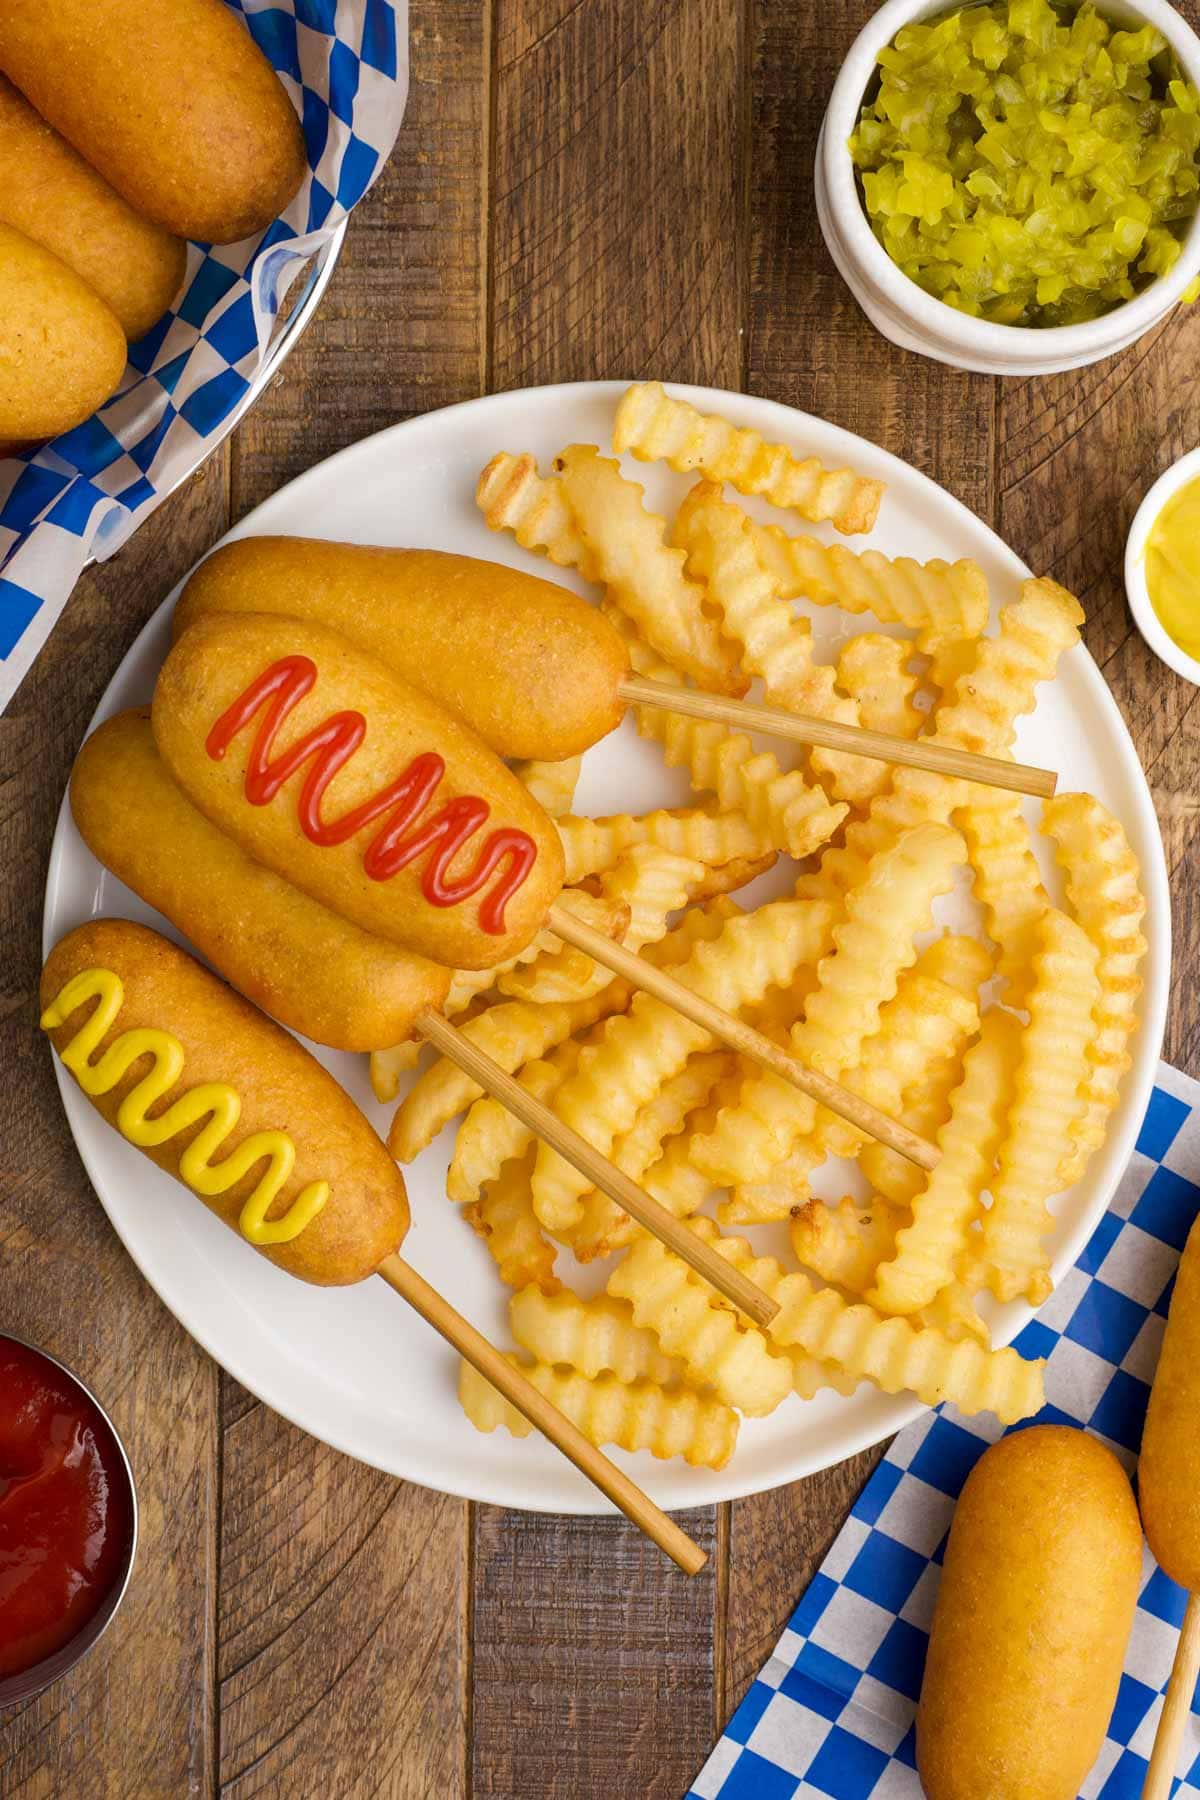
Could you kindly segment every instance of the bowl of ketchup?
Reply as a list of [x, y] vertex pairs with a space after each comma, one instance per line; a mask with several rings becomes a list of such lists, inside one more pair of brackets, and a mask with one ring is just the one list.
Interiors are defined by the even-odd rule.
[[88, 1388], [58, 1360], [15, 1337], [0, 1334], [0, 1707], [27, 1700], [67, 1672], [101, 1636], [120, 1604], [132, 1570], [137, 1536], [136, 1496], [130, 1464], [114, 1427]]

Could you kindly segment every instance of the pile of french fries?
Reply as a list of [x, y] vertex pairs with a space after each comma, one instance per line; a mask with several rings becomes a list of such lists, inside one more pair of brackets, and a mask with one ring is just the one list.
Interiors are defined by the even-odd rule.
[[[509, 1287], [514, 1359], [593, 1441], [718, 1469], [733, 1455], [740, 1421], [827, 1388], [850, 1395], [860, 1381], [1016, 1421], [1043, 1405], [1042, 1365], [991, 1345], [977, 1297], [1043, 1302], [1049, 1292], [1050, 1199], [1078, 1179], [1107, 1131], [1136, 1026], [1144, 907], [1137, 863], [1119, 822], [1088, 794], [1060, 794], [1041, 810], [1065, 879], [1066, 911], [1045, 893], [1020, 798], [956, 779], [814, 748], [792, 768], [721, 725], [646, 708], [636, 723], [695, 788], [695, 806], [593, 820], [570, 812], [579, 763], [524, 765], [519, 772], [559, 825], [568, 869], [564, 904], [940, 1146], [932, 1175], [908, 1163], [545, 931], [510, 967], [457, 977], [446, 1012], [502, 1066], [781, 1303], [777, 1321], [763, 1333], [448, 1061], [424, 1067], [397, 1108], [389, 1143], [406, 1162], [461, 1116], [447, 1186]], [[544, 476], [530, 455], [497, 454], [481, 475], [477, 499], [489, 526], [589, 580], [627, 639], [633, 670], [657, 680], [740, 694], [755, 680], [774, 705], [1001, 757], [1083, 622], [1076, 599], [1048, 578], [1028, 581], [1003, 606], [990, 637], [988, 589], [980, 567], [859, 552], [751, 519], [722, 485], [849, 533], [873, 528], [882, 488], [699, 413], [652, 382], [629, 389], [615, 415], [614, 448], [698, 477], [671, 524], [646, 509], [642, 488], [595, 446], [567, 446]], [[832, 663], [819, 661], [799, 597], [904, 630], [851, 636]], [[931, 936], [934, 903], [969, 865], [984, 932]], [[478, 1429], [531, 1430], [486, 1382], [464, 1365], [459, 1398]], [[790, 896], [746, 911], [731, 895], [782, 856], [796, 865]], [[829, 1157], [856, 1160], [870, 1195], [827, 1204], [810, 1186]], [[376, 1095], [393, 1100], [421, 1050], [409, 1045], [371, 1058]], [[584, 1299], [561, 1281], [562, 1246], [581, 1264], [611, 1258], [605, 1292]], [[783, 1222], [793, 1265], [755, 1251], [740, 1228]]]

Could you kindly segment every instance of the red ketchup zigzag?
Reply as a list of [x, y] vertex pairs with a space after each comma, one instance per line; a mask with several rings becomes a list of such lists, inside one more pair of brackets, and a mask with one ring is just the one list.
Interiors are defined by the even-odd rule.
[[247, 763], [244, 792], [251, 805], [266, 805], [306, 762], [312, 763], [299, 794], [298, 815], [302, 831], [311, 842], [323, 847], [339, 846], [385, 814], [387, 821], [363, 851], [363, 868], [370, 879], [383, 882], [430, 851], [421, 882], [422, 893], [431, 906], [454, 907], [483, 889], [504, 862], [508, 866], [479, 906], [480, 925], [489, 934], [503, 934], [506, 903], [526, 880], [537, 858], [536, 844], [526, 832], [511, 827], [494, 830], [485, 840], [469, 873], [452, 880], [447, 871], [458, 852], [489, 818], [490, 808], [481, 798], [467, 795], [451, 799], [421, 824], [416, 824], [432, 802], [445, 770], [444, 758], [432, 751], [419, 754], [393, 783], [334, 821], [321, 819], [321, 801], [328, 784], [363, 742], [366, 719], [354, 710], [334, 714], [272, 761], [273, 742], [286, 716], [316, 684], [318, 670], [309, 657], [296, 655], [280, 659], [268, 667], [218, 719], [205, 739], [208, 756], [221, 761], [234, 738], [266, 707]]

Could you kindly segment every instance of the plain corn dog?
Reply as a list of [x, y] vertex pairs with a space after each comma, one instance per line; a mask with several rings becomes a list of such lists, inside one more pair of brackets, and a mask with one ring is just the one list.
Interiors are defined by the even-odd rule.
[[168, 774], [155, 748], [147, 708], [125, 712], [106, 721], [84, 742], [71, 775], [70, 800], [74, 821], [91, 852], [138, 896], [172, 922], [233, 987], [284, 1025], [325, 1046], [348, 1051], [380, 1049], [409, 1038], [418, 1014], [445, 1001], [450, 971], [420, 958], [342, 918], [246, 854], [192, 805]]
[[627, 653], [619, 634], [600, 611], [563, 587], [502, 565], [438, 551], [388, 548], [281, 537], [245, 537], [217, 548], [188, 579], [175, 611], [176, 636], [199, 617], [212, 612], [271, 612], [330, 626], [446, 708], [502, 756], [558, 761], [580, 753], [616, 727], [625, 711], [617, 687], [628, 671]]
[[99, 920], [67, 934], [47, 958], [40, 986], [43, 1028], [100, 1114], [169, 1174], [178, 1176], [223, 1220], [286, 1272], [318, 1285], [341, 1285], [365, 1279], [401, 1244], [410, 1223], [406, 1189], [395, 1163], [348, 1095], [302, 1046], [180, 949], [146, 928], [121, 920]]
[[186, 244], [138, 214], [33, 108], [11, 84], [0, 75], [0, 221], [19, 230], [70, 266], [115, 313], [129, 342], [141, 338], [166, 311], [182, 283], [186, 265]]
[[1197, 1441], [1197, 1420], [1200, 1403], [1200, 1220], [1193, 1225], [1179, 1265], [1144, 1427], [1138, 1471], [1138, 1493], [1142, 1520], [1152, 1553], [1165, 1573], [1190, 1594], [1143, 1793], [1147, 1800], [1166, 1800], [1172, 1791], [1185, 1728], [1192, 1709], [1200, 1665], [1200, 1446]]
[[78, 425], [115, 392], [126, 366], [126, 337], [116, 316], [85, 281], [56, 256], [10, 226], [0, 223], [0, 440], [35, 441], [51, 438]]
[[1130, 1483], [1111, 1450], [1079, 1429], [1036, 1425], [1003, 1438], [984, 1453], [968, 1478], [959, 1499], [947, 1547], [917, 1715], [917, 1763], [927, 1800], [1073, 1800], [1100, 1751], [1115, 1701], [1137, 1601], [1142, 1563], [1142, 1537]]
[[306, 170], [306, 152], [298, 118], [283, 87], [242, 20], [218, 0], [157, 0], [149, 7], [127, 0], [5, 0], [0, 9], [0, 66], [31, 103], [137, 211], [178, 237], [214, 243], [234, 242], [266, 228], [294, 196]]
[[432, 961], [456, 968], [488, 968], [517, 954], [535, 935], [563, 884], [562, 848], [553, 824], [510, 770], [457, 720], [336, 632], [297, 620], [245, 614], [201, 617], [176, 642], [159, 676], [150, 715], [157, 747], [171, 775], [201, 812], [250, 855], [339, 915]]
[[1145, 1423], [1138, 1472], [1139, 1503], [1146, 1535], [1155, 1558], [1170, 1578], [1191, 1593], [1200, 1592], [1200, 1313], [1200, 1221], [1192, 1229], [1179, 1267]]

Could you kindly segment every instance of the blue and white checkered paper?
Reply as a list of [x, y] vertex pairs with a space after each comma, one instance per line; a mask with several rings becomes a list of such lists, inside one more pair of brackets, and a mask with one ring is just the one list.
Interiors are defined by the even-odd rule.
[[[687, 1798], [697, 1800], [922, 1800], [915, 1764], [913, 1722], [943, 1553], [957, 1495], [977, 1457], [1001, 1431], [993, 1418], [965, 1418], [948, 1407], [927, 1415], [900, 1434], [862, 1492], [842, 1532], [790, 1618], [772, 1656], [735, 1713]], [[1163, 1065], [1131, 1164], [1081, 1259], [1016, 1343], [1025, 1354], [1047, 1357], [1047, 1405], [1039, 1419], [1082, 1425], [1108, 1443], [1132, 1473], [1179, 1255], [1200, 1206], [1200, 1084]], [[1158, 1570], [1147, 1551], [1140, 1600], [1114, 1715], [1099, 1759], [1081, 1791], [1080, 1800], [1139, 1800], [1187, 1597]], [[1192, 1712], [1176, 1795], [1200, 1800], [1200, 1716]]]
[[60, 614], [86, 561], [113, 554], [181, 478], [199, 464], [244, 405], [268, 352], [288, 289], [307, 262], [321, 251], [369, 187], [391, 152], [403, 115], [407, 89], [407, 0], [225, 0], [246, 18], [250, 31], [278, 73], [302, 119], [309, 160], [309, 176], [284, 215], [257, 237], [223, 247], [190, 246], [186, 282], [175, 308], [131, 351], [129, 368], [118, 394], [82, 425], [34, 453], [0, 461], [0, 714], [4, 711]]

